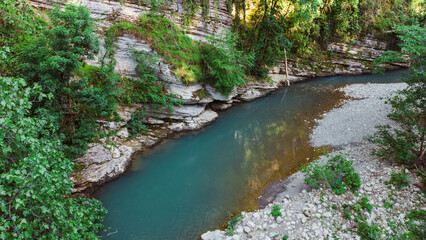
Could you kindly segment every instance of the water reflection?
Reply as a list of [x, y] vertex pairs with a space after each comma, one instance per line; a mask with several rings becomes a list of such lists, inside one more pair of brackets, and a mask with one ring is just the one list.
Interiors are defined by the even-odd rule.
[[302, 88], [299, 90], [305, 92], [309, 91], [311, 96], [318, 96], [324, 94], [329, 98], [315, 98], [316, 104], [307, 103], [303, 104], [297, 103], [298, 106], [292, 107], [303, 111], [298, 114], [291, 114], [291, 109], [288, 109], [280, 118], [276, 118], [271, 121], [252, 121], [243, 128], [234, 130], [234, 138], [240, 147], [243, 149], [244, 157], [241, 163], [241, 170], [247, 178], [245, 184], [245, 188], [241, 202], [244, 202], [243, 209], [248, 210], [257, 208], [257, 196], [261, 195], [265, 188], [268, 184], [285, 178], [295, 171], [299, 169], [301, 164], [307, 163], [307, 158], [317, 157], [325, 149], [318, 149], [314, 148], [309, 145], [309, 132], [314, 123], [313, 118], [325, 111], [327, 111], [339, 104], [343, 98], [342, 93], [335, 91], [331, 88], [328, 87], [316, 88]]

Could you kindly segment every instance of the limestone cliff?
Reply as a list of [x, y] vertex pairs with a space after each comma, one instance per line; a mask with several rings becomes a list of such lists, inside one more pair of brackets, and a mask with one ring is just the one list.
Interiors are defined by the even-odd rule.
[[[75, 160], [79, 165], [80, 170], [75, 172], [71, 178], [75, 185], [74, 192], [87, 191], [115, 178], [125, 171], [130, 164], [132, 155], [136, 152], [151, 147], [174, 133], [178, 132], [201, 129], [218, 117], [217, 111], [224, 110], [241, 101], [249, 101], [264, 96], [282, 86], [286, 80], [285, 68], [283, 62], [270, 71], [270, 81], [260, 81], [249, 82], [244, 86], [235, 87], [232, 93], [227, 97], [217, 92], [215, 88], [204, 83], [195, 83], [185, 84], [173, 74], [173, 67], [161, 61], [154, 66], [158, 79], [166, 83], [168, 91], [184, 101], [183, 106], [174, 108], [173, 114], [169, 115], [166, 111], [144, 121], [150, 128], [147, 134], [130, 140], [126, 125], [130, 119], [131, 113], [144, 106], [149, 112], [149, 106], [135, 105], [118, 108], [122, 122], [99, 121], [106, 131], [117, 131], [116, 135], [92, 145], [85, 156]], [[379, 56], [387, 47], [386, 43], [367, 37], [350, 47], [346, 44], [336, 43], [329, 44], [329, 49], [332, 54], [329, 58], [315, 59], [295, 59], [289, 61], [289, 81], [293, 82], [319, 76], [358, 74], [371, 72], [372, 61]], [[226, 7], [225, 0], [216, 1], [210, 0], [207, 17], [201, 13], [201, 9], [195, 14], [189, 26], [182, 26], [183, 10], [182, 0], [177, 0], [160, 9], [161, 13], [185, 29], [188, 36], [196, 40], [205, 40], [208, 35], [220, 32], [231, 27], [232, 17]], [[139, 5], [137, 0], [130, 1], [88, 0], [73, 0], [66, 2], [84, 5], [90, 10], [92, 15], [96, 20], [99, 34], [102, 39], [102, 32], [115, 22], [121, 20], [136, 21], [140, 15], [149, 11], [149, 6], [142, 1]], [[155, 52], [146, 42], [130, 35], [124, 34], [118, 38], [115, 58], [118, 62], [114, 71], [131, 78], [136, 77], [135, 68], [137, 64], [131, 56], [130, 48], [151, 52]], [[32, 0], [33, 7], [42, 8], [51, 8], [54, 1], [59, 3], [63, 1]], [[97, 59], [87, 62], [92, 65], [98, 65]], [[390, 69], [400, 67], [396, 65], [388, 66]]]

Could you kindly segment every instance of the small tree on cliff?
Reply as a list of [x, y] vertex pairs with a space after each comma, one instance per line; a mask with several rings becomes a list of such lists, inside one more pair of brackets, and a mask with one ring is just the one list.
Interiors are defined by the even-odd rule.
[[[96, 119], [110, 117], [115, 111], [117, 103], [116, 95], [118, 91], [116, 85], [119, 80], [112, 73], [112, 68], [104, 67], [92, 72], [83, 69], [85, 59], [91, 59], [99, 50], [99, 39], [94, 33], [94, 21], [90, 16], [90, 12], [84, 7], [80, 6], [66, 5], [64, 10], [57, 8], [48, 13], [49, 19], [49, 28], [23, 48], [21, 55], [21, 76], [31, 85], [35, 83], [39, 84], [43, 93], [49, 93], [53, 95], [53, 99], [45, 99], [33, 107], [34, 113], [41, 117], [48, 117], [58, 130], [57, 135], [64, 144], [66, 157], [75, 158], [83, 154], [87, 147], [87, 143], [93, 141], [96, 135]], [[85, 77], [77, 78], [75, 73], [78, 68], [86, 73]]]

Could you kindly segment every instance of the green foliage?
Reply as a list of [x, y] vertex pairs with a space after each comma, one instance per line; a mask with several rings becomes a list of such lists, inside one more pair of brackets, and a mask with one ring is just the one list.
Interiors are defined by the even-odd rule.
[[45, 27], [46, 23], [43, 15], [38, 13], [30, 5], [27, 0], [16, 1], [14, 0], [4, 0], [0, 2], [0, 74], [3, 76], [17, 76], [19, 68], [20, 62], [18, 58], [19, 50], [34, 36], [39, 34], [41, 30]]
[[212, 85], [225, 95], [229, 95], [235, 85], [240, 85], [245, 84], [246, 75], [245, 74], [246, 69], [253, 66], [253, 55], [247, 55], [242, 51], [237, 50], [236, 46], [237, 36], [231, 32], [228, 32], [220, 38], [215, 38], [213, 37], [209, 38], [209, 44], [205, 44], [201, 46], [202, 58], [203, 80], [211, 84]]
[[351, 206], [347, 204], [343, 204], [343, 214], [344, 218], [350, 220], [353, 215], [351, 211]]
[[150, 9], [150, 13], [157, 13], [161, 7], [163, 7], [165, 3], [165, 0], [148, 0], [147, 2], [149, 5]]
[[167, 93], [166, 86], [164, 82], [158, 80], [155, 74], [153, 67], [158, 61], [158, 57], [147, 52], [143, 51], [137, 51], [133, 50], [133, 56], [135, 60], [138, 64], [136, 70], [139, 78], [136, 80], [132, 80], [128, 79], [126, 83], [126, 96], [129, 103], [147, 103], [151, 106], [157, 109], [162, 107], [166, 107], [170, 113], [173, 111], [173, 105], [181, 105], [181, 101], [177, 99], [172, 95]]
[[316, 27], [312, 33], [313, 37], [316, 39], [325, 47], [329, 41], [337, 40], [341, 40], [348, 42], [360, 34], [362, 21], [360, 21], [362, 16], [359, 16], [360, 10], [359, 8], [362, 3], [358, 1], [354, 0], [346, 0], [342, 1], [326, 1], [320, 8], [320, 13], [314, 20]]
[[277, 218], [282, 216], [281, 209], [282, 208], [278, 205], [274, 205], [271, 210], [271, 214], [276, 220]]
[[359, 210], [358, 211], [362, 209], [367, 211], [367, 212], [371, 213], [371, 211], [373, 207], [370, 203], [369, 205], [369, 200], [368, 198], [364, 196], [365, 197], [363, 197], [356, 203], [355, 210]]
[[401, 190], [402, 188], [410, 185], [410, 181], [408, 180], [408, 176], [405, 172], [405, 171], [400, 172], [402, 173], [396, 173], [392, 172], [391, 175], [391, 179], [385, 183], [388, 184], [393, 184], [397, 189]]
[[92, 239], [97, 238], [96, 234], [102, 227], [103, 215], [106, 211], [101, 206], [100, 201], [78, 197], [74, 198], [67, 198], [71, 193], [72, 184], [68, 179], [73, 169], [73, 162], [67, 159], [61, 151], [61, 142], [50, 138], [53, 129], [48, 119], [41, 119], [29, 116], [34, 102], [53, 98], [40, 92], [42, 88], [37, 84], [32, 87], [27, 87], [24, 79], [4, 78], [0, 77], [0, 160], [0, 211], [0, 239]]
[[371, 142], [380, 144], [382, 148], [374, 153], [383, 158], [397, 161], [410, 166], [414, 164], [422, 168], [425, 155], [425, 149], [426, 115], [424, 106], [426, 105], [426, 86], [425, 81], [426, 77], [426, 73], [423, 68], [425, 64], [426, 48], [426, 29], [415, 25], [411, 26], [397, 26], [395, 29], [401, 41], [400, 45], [401, 53], [392, 52], [386, 55], [382, 58], [378, 58], [377, 63], [382, 63], [398, 61], [404, 53], [409, 55], [412, 66], [408, 75], [405, 80], [408, 85], [406, 89], [399, 91], [397, 95], [387, 99], [387, 103], [391, 105], [392, 111], [387, 117], [397, 123], [399, 127], [390, 127], [389, 125], [379, 126], [375, 135], [369, 139]]
[[285, 48], [289, 51], [291, 47], [291, 44], [285, 36], [285, 20], [284, 16], [281, 12], [282, 8], [277, 4], [264, 0], [266, 1], [260, 1], [257, 6], [257, 10], [251, 17], [251, 21], [253, 22], [253, 26], [248, 26], [244, 29], [241, 30], [242, 47], [253, 54], [254, 54], [254, 65], [249, 69], [249, 73], [260, 78], [265, 78], [269, 72], [268, 68], [277, 65], [276, 59], [277, 61], [285, 58], [284, 49]]
[[163, 58], [166, 63], [172, 64], [175, 68], [175, 74], [185, 82], [195, 82], [201, 78], [201, 70], [199, 65], [201, 57], [198, 44], [185, 35], [183, 31], [176, 26], [169, 20], [167, 18], [151, 14], [146, 15], [142, 15], [137, 26], [127, 22], [118, 23], [110, 27], [107, 31], [107, 37], [112, 39], [125, 33], [131, 34], [139, 38], [146, 40]]
[[384, 200], [383, 203], [383, 207], [384, 205], [385, 209], [389, 209], [393, 207], [393, 206], [394, 205], [389, 202]]
[[[173, 106], [178, 106], [182, 104], [181, 100], [177, 99], [172, 95], [168, 94], [164, 82], [158, 80], [155, 74], [153, 67], [158, 61], [158, 57], [144, 51], [139, 51], [133, 50], [133, 57], [138, 64], [136, 70], [139, 79], [130, 79], [128, 78], [124, 79], [123, 84], [124, 93], [121, 97], [122, 100], [130, 104], [139, 103], [147, 103], [151, 107], [158, 111], [159, 111], [164, 107], [166, 108], [170, 114], [173, 110]], [[146, 132], [149, 128], [141, 121], [145, 119], [147, 112], [143, 108], [133, 113], [132, 114], [131, 118], [127, 125], [131, 138], [142, 132]]]
[[39, 16], [35, 12], [28, 1], [24, 0], [17, 1], [15, 0], [2, 0], [0, 3], [0, 48], [4, 46], [13, 45], [23, 40], [26, 36], [30, 35], [34, 35], [42, 29], [44, 24], [44, 20]]
[[353, 162], [344, 158], [341, 153], [330, 159], [323, 165], [316, 163], [312, 163], [306, 167], [302, 167], [302, 171], [305, 176], [305, 183], [314, 187], [324, 187], [329, 188], [338, 195], [342, 194], [348, 189], [355, 191], [359, 189], [361, 185], [360, 175], [356, 172], [353, 166]]
[[229, 221], [228, 222], [228, 226], [225, 230], [225, 235], [230, 236], [234, 235], [235, 233], [235, 228], [238, 223], [243, 219], [243, 216], [241, 214], [237, 214], [236, 216]]
[[379, 227], [379, 226], [373, 223], [369, 224], [364, 220], [366, 219], [361, 218], [357, 223], [358, 227], [357, 232], [361, 237], [361, 240], [374, 240], [381, 239], [382, 230]]
[[404, 217], [407, 219], [406, 224], [409, 231], [408, 235], [409, 235], [410, 239], [426, 239], [426, 211], [424, 210], [418, 210], [414, 209]]
[[[237, 40], [234, 34], [228, 33], [219, 39], [211, 37], [208, 43], [200, 43], [192, 40], [181, 30], [166, 18], [151, 14], [141, 16], [138, 26], [125, 22], [118, 23], [110, 27], [107, 32], [107, 38], [113, 39], [122, 34], [127, 33], [146, 40], [163, 59], [167, 63], [171, 64], [175, 68], [174, 73], [185, 83], [201, 81], [209, 83], [217, 88], [222, 94], [228, 95], [234, 86], [244, 84], [245, 75], [246, 69], [252, 67], [253, 58], [253, 54], [244, 54], [244, 52], [237, 49], [236, 44]], [[143, 61], [148, 63], [151, 68], [157, 62], [149, 59], [141, 59], [139, 62]], [[144, 70], [147, 79], [155, 79], [155, 72], [148, 73]], [[143, 55], [147, 58], [149, 54], [145, 53], [139, 53], [137, 58], [144, 58]], [[126, 94], [126, 97], [130, 103], [132, 97]], [[133, 86], [124, 87], [128, 89]]]
[[111, 68], [92, 69], [86, 70], [90, 75], [79, 78], [72, 78], [74, 74], [81, 67], [84, 60], [92, 58], [99, 48], [99, 39], [93, 34], [94, 29], [93, 20], [89, 17], [90, 13], [86, 8], [69, 5], [62, 12], [58, 7], [48, 13], [52, 27], [46, 30], [37, 38], [28, 42], [22, 49], [19, 55], [20, 60], [21, 76], [31, 84], [39, 83], [43, 92], [53, 94], [54, 98], [42, 101], [34, 107], [34, 113], [40, 117], [49, 118], [57, 130], [54, 135], [64, 143], [64, 150], [67, 157], [74, 158], [83, 154], [89, 142], [93, 141], [96, 136], [97, 125], [96, 119], [100, 117], [106, 118], [113, 115], [117, 104], [115, 98], [117, 94], [115, 86], [119, 79], [111, 73]]
[[143, 124], [142, 120], [144, 120], [146, 115], [146, 111], [142, 110], [140, 110], [133, 113], [132, 112], [131, 119], [128, 121], [127, 126], [129, 132], [129, 136], [132, 137], [133, 137], [142, 132], [144, 132], [148, 130], [148, 127], [144, 124]]
[[[363, 36], [373, 34], [379, 38], [388, 39], [392, 37], [391, 30], [394, 25], [403, 25], [424, 24], [424, 9], [421, 13], [418, 1], [406, 0], [395, 0], [391, 1], [383, 0], [329, 0], [325, 1], [317, 0], [306, 1], [294, 0], [257, 0], [253, 1], [241, 0], [235, 0], [229, 9], [235, 10], [234, 19], [234, 26], [241, 34], [243, 48], [253, 50], [260, 49], [256, 54], [256, 62], [255, 67], [261, 67], [262, 59], [265, 55], [273, 60], [282, 59], [282, 53], [273, 50], [282, 51], [281, 39], [292, 44], [283, 43], [288, 51], [291, 45], [293, 52], [303, 57], [315, 56], [321, 46], [325, 50], [330, 41], [343, 41], [348, 42], [355, 41]], [[262, 69], [253, 69], [258, 71]]]
[[425, 233], [426, 225], [426, 211], [422, 210], [412, 209], [410, 213], [405, 216], [405, 221], [392, 221], [388, 220], [388, 224], [392, 231], [385, 232], [387, 236], [386, 239], [389, 240], [403, 240], [426, 239], [426, 231]]

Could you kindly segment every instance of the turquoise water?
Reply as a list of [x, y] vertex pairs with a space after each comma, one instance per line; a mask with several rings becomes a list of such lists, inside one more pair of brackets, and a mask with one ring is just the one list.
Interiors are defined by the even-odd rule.
[[289, 88], [282, 88], [270, 96], [236, 106], [220, 115], [216, 122], [201, 132], [185, 135], [175, 139], [171, 139], [138, 157], [129, 171], [118, 179], [107, 184], [98, 191], [97, 196], [108, 210], [104, 224], [111, 229], [102, 236], [107, 239], [198, 239], [203, 232], [218, 228], [229, 219], [227, 214], [256, 208], [257, 198], [262, 192], [267, 184], [286, 177], [292, 172], [297, 171], [301, 163], [318, 152], [307, 144], [309, 132], [313, 119], [323, 111], [335, 106], [341, 96], [333, 92], [336, 84], [374, 82], [392, 82], [400, 80], [400, 70], [382, 75], [367, 75], [351, 77], [339, 77], [321, 78], [306, 82], [294, 84]]

